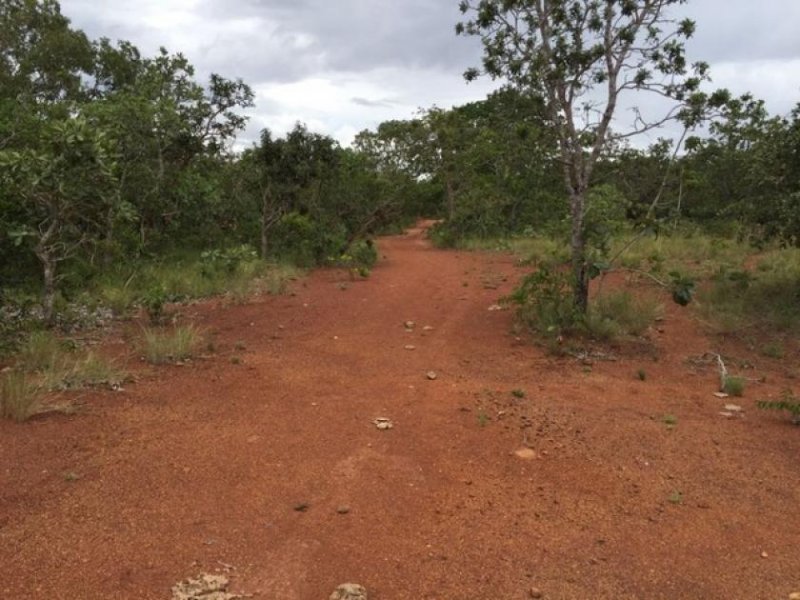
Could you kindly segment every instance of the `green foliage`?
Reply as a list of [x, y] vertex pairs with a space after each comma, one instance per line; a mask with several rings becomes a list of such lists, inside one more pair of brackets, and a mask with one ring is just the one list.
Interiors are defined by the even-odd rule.
[[784, 358], [785, 354], [785, 349], [782, 343], [778, 341], [772, 341], [774, 342], [769, 342], [763, 346], [761, 350], [761, 354], [767, 357], [776, 359], [780, 359]]
[[662, 421], [663, 423], [669, 427], [673, 427], [677, 426], [678, 422], [678, 420], [676, 416], [669, 414], [663, 416]]
[[195, 326], [180, 326], [168, 331], [157, 329], [147, 328], [143, 330], [141, 349], [147, 362], [157, 365], [183, 361], [192, 357], [202, 344], [202, 334]]
[[784, 390], [781, 400], [775, 401], [759, 401], [757, 404], [760, 409], [765, 410], [787, 411], [791, 416], [794, 423], [800, 426], [800, 398], [794, 395], [791, 390]]
[[683, 496], [682, 492], [678, 491], [672, 491], [668, 497], [668, 501], [672, 504], [679, 505], [683, 503]]
[[544, 265], [526, 277], [507, 299], [518, 306], [518, 318], [529, 328], [547, 337], [555, 337], [580, 329], [582, 318], [571, 299], [572, 290], [569, 275]]
[[609, 341], [624, 336], [641, 336], [655, 320], [660, 315], [661, 307], [658, 302], [646, 296], [635, 296], [627, 290], [617, 290], [599, 296], [593, 304], [585, 321], [585, 327], [589, 334], [598, 339]]
[[51, 331], [34, 331], [19, 348], [16, 357], [17, 362], [23, 371], [31, 373], [48, 371], [60, 368], [63, 361], [65, 351], [60, 340]]
[[722, 382], [722, 387], [721, 391], [731, 396], [740, 397], [744, 394], [746, 383], [744, 377], [726, 375]]
[[800, 330], [800, 313], [797, 308], [800, 297], [800, 249], [782, 249], [763, 254], [755, 270], [719, 268], [710, 285], [701, 295], [702, 308], [705, 315], [720, 332], [733, 332], [755, 328], [773, 331], [795, 332]]
[[518, 317], [529, 328], [546, 337], [556, 337], [564, 335], [584, 335], [603, 341], [610, 341], [621, 337], [642, 335], [658, 316], [661, 309], [658, 303], [646, 297], [635, 297], [628, 291], [614, 291], [598, 297], [588, 314], [584, 314], [576, 308], [572, 299], [572, 290], [568, 274], [542, 264], [537, 271], [525, 277], [518, 288], [507, 299], [518, 306]]
[[163, 321], [165, 304], [168, 302], [168, 295], [162, 284], [156, 284], [149, 288], [142, 296], [140, 302], [145, 309], [152, 324], [159, 324]]
[[253, 247], [246, 244], [235, 247], [224, 249], [216, 249], [205, 251], [201, 254], [201, 261], [203, 264], [203, 274], [211, 276], [217, 271], [221, 269], [230, 274], [235, 273], [243, 263], [255, 261], [258, 257], [257, 253]]

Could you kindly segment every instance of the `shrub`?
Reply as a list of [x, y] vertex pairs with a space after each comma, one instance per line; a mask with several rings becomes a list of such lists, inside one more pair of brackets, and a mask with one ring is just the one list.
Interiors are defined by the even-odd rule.
[[348, 253], [352, 258], [355, 266], [370, 269], [375, 265], [378, 259], [378, 252], [372, 240], [367, 239], [355, 242], [348, 251]]
[[162, 323], [164, 319], [164, 308], [168, 298], [165, 288], [160, 284], [152, 286], [141, 298], [141, 303], [147, 313], [151, 323], [156, 324]]
[[524, 278], [521, 283], [507, 299], [518, 306], [518, 318], [529, 328], [545, 336], [555, 337], [565, 333], [573, 332], [580, 327], [582, 319], [573, 302], [569, 275], [542, 264], [538, 270]]
[[177, 327], [170, 331], [161, 331], [150, 328], [143, 329], [142, 351], [146, 360], [152, 364], [163, 364], [185, 360], [191, 357], [202, 342], [202, 335], [196, 327], [191, 325]]
[[745, 379], [742, 377], [726, 375], [723, 379], [722, 384], [722, 389], [721, 391], [731, 396], [738, 397], [743, 396], [745, 388]]

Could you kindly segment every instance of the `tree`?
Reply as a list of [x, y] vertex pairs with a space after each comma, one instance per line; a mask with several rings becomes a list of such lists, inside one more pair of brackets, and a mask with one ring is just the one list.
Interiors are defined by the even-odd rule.
[[43, 127], [38, 143], [20, 151], [0, 151], [0, 166], [2, 170], [2, 183], [22, 204], [20, 214], [24, 220], [13, 225], [9, 232], [19, 246], [29, 242], [42, 267], [44, 319], [51, 325], [55, 316], [54, 305], [59, 280], [58, 265], [69, 258], [90, 239], [106, 206], [117, 199], [117, 188], [112, 174], [113, 162], [107, 136], [80, 116], [63, 120], [53, 120]]
[[[470, 18], [456, 26], [456, 33], [479, 36], [484, 46], [483, 71], [494, 78], [504, 78], [510, 85], [541, 95], [547, 119], [556, 132], [563, 178], [570, 204], [574, 304], [584, 314], [588, 308], [589, 280], [597, 270], [590, 264], [585, 226], [588, 193], [592, 184], [595, 165], [610, 146], [679, 118], [689, 125], [698, 121], [709, 98], [698, 89], [707, 75], [707, 65], [703, 63], [688, 64], [684, 52], [684, 41], [693, 34], [696, 25], [690, 20], [676, 21], [667, 14], [670, 8], [687, 0], [483, 0], [472, 2], [464, 0], [459, 7]], [[660, 117], [651, 119], [638, 110], [631, 131], [613, 132], [612, 126], [621, 98], [625, 93], [649, 92], [673, 101], [673, 107]], [[482, 73], [477, 68], [465, 72], [466, 80], [473, 80]]]

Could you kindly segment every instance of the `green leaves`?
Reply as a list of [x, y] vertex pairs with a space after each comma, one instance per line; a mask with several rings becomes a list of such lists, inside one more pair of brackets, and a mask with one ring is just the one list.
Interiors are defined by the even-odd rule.
[[683, 275], [679, 272], [673, 271], [669, 273], [671, 281], [670, 289], [673, 301], [681, 306], [686, 306], [692, 302], [695, 290], [695, 281], [691, 278]]

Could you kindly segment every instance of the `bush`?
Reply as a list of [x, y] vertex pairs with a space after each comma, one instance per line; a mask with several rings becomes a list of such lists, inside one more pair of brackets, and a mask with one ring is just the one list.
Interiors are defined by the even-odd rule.
[[526, 326], [540, 334], [550, 337], [556, 337], [565, 333], [574, 332], [580, 328], [582, 317], [574, 305], [569, 275], [565, 273], [551, 268], [543, 264], [538, 270], [524, 278], [521, 283], [507, 299], [518, 306], [517, 316]]
[[745, 379], [742, 377], [726, 375], [722, 382], [722, 389], [721, 391], [731, 396], [738, 397], [743, 396], [745, 388]]

